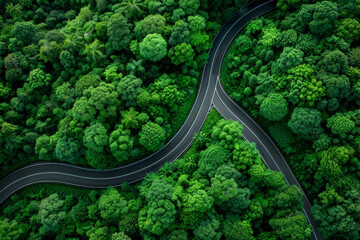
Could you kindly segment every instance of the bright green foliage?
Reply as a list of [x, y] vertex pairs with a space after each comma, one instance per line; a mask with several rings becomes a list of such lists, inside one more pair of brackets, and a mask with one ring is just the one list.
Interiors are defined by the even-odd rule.
[[169, 40], [169, 44], [171, 45], [175, 45], [180, 44], [184, 42], [187, 43], [189, 40], [190, 31], [188, 29], [188, 24], [182, 20], [177, 20], [172, 28], [172, 32]]
[[190, 42], [197, 52], [200, 52], [208, 50], [210, 47], [209, 36], [203, 31], [199, 31], [192, 33], [190, 36]]
[[344, 146], [338, 147], [337, 146], [323, 152], [322, 155], [320, 163], [320, 169], [319, 169], [322, 176], [323, 176], [337, 186], [342, 184], [344, 179], [342, 179], [343, 173], [342, 166], [346, 164], [350, 159], [354, 153], [354, 149], [350, 148], [342, 147]]
[[121, 114], [121, 124], [124, 125], [125, 128], [130, 129], [130, 128], [134, 129], [138, 129], [139, 127], [139, 119], [138, 121], [139, 114], [133, 107], [128, 110], [130, 111], [122, 111]]
[[236, 143], [234, 148], [233, 155], [233, 162], [238, 170], [240, 171], [245, 169], [253, 165], [254, 164], [260, 164], [262, 161], [259, 154], [257, 149], [255, 143], [250, 143], [246, 141], [240, 141], [240, 143]]
[[170, 48], [168, 55], [170, 58], [172, 63], [176, 65], [178, 65], [182, 63], [191, 64], [194, 58], [195, 54], [193, 49], [191, 45], [186, 43], [183, 43], [179, 44], [174, 47]]
[[211, 179], [211, 186], [210, 193], [215, 199], [217, 203], [217, 204], [221, 205], [222, 203], [226, 202], [235, 197], [238, 193], [238, 186], [235, 181], [234, 179], [228, 179], [220, 175], [216, 175], [215, 177]]
[[18, 126], [7, 122], [3, 122], [2, 125], [1, 129], [1, 133], [5, 135], [5, 136], [15, 134], [18, 129]]
[[16, 22], [14, 29], [12, 31], [13, 36], [18, 40], [21, 41], [26, 44], [30, 44], [32, 41], [33, 37], [35, 33], [35, 27], [33, 23], [23, 21], [25, 22]]
[[323, 58], [319, 63], [320, 66], [325, 70], [331, 73], [345, 73], [346, 70], [348, 65], [348, 61], [346, 55], [342, 52], [338, 50], [336, 50], [334, 51], [325, 53]]
[[83, 152], [82, 146], [80, 142], [76, 139], [71, 137], [67, 137], [65, 136], [59, 140], [58, 141], [55, 148], [55, 153], [57, 158], [61, 161], [66, 161], [72, 163], [76, 163], [77, 161], [80, 157]]
[[12, 3], [11, 3], [6, 6], [6, 11], [13, 19], [14, 17], [14, 19], [19, 17], [20, 15], [21, 17], [22, 11], [22, 6], [21, 4], [17, 4], [15, 5]]
[[117, 92], [119, 95], [122, 101], [124, 101], [126, 106], [135, 106], [136, 104], [136, 100], [138, 95], [142, 90], [141, 85], [142, 87], [142, 79], [138, 78], [133, 75], [127, 75], [121, 79], [117, 87]]
[[330, 188], [327, 187], [325, 191], [319, 194], [320, 202], [323, 206], [330, 206], [330, 205], [339, 203], [343, 201], [344, 200], [336, 191], [334, 187], [330, 187]]
[[165, 22], [166, 20], [164, 16], [158, 14], [156, 15], [149, 15], [147, 16], [142, 20], [136, 23], [135, 26], [134, 31], [138, 39], [142, 39], [146, 36], [150, 34], [156, 33], [161, 35], [163, 32], [165, 28]]
[[167, 105], [172, 108], [173, 110], [176, 105], [176, 104], [181, 102], [184, 98], [184, 94], [180, 91], [176, 85], [170, 85], [166, 87], [165, 87], [161, 96], [161, 100], [163, 104]]
[[5, 85], [5, 87], [3, 83], [0, 83], [0, 99], [6, 99], [11, 96], [11, 89], [9, 85]]
[[140, 44], [140, 55], [146, 59], [155, 62], [159, 61], [167, 55], [167, 43], [164, 39], [160, 34], [154, 33], [155, 34], [150, 34], [146, 36], [142, 42]]
[[103, 219], [109, 223], [117, 223], [121, 217], [125, 215], [128, 211], [127, 202], [120, 194], [115, 188], [109, 187], [105, 193], [99, 198], [98, 207], [99, 207], [100, 215]]
[[281, 238], [285, 239], [302, 240], [308, 239], [310, 236], [312, 231], [308, 224], [306, 219], [304, 215], [298, 212], [295, 212], [295, 213], [283, 218], [275, 219], [271, 219], [269, 222], [271, 226]]
[[42, 160], [46, 160], [48, 161], [53, 159], [53, 153], [54, 147], [52, 143], [51, 142], [51, 137], [49, 137], [49, 136], [45, 134], [36, 139], [35, 152], [37, 154], [39, 154], [39, 159]]
[[141, 92], [137, 97], [137, 105], [142, 108], [144, 108], [148, 106], [151, 100], [151, 96], [149, 92], [145, 90]]
[[261, 32], [263, 29], [263, 23], [262, 19], [256, 19], [251, 21], [247, 24], [246, 29], [247, 30], [246, 33], [256, 34], [254, 33]]
[[25, 229], [21, 229], [21, 227], [15, 220], [9, 221], [10, 220], [6, 218], [2, 220], [0, 220], [0, 238], [6, 240], [14, 240], [21, 239], [22, 233], [23, 235]]
[[295, 48], [287, 47], [285, 47], [283, 52], [281, 54], [279, 59], [272, 66], [272, 73], [274, 74], [287, 72], [288, 70], [299, 65], [303, 62], [303, 58], [304, 54], [302, 51]]
[[[39, 236], [43, 238], [52, 238], [62, 234], [79, 236], [95, 240], [102, 239], [125, 239], [142, 237], [146, 239], [150, 237], [154, 239], [188, 239], [194, 236], [198, 239], [221, 239], [223, 233], [227, 239], [253, 239], [253, 233], [261, 231], [262, 227], [267, 226], [274, 213], [279, 209], [282, 214], [290, 213], [301, 205], [299, 191], [295, 186], [291, 188], [286, 185], [282, 174], [266, 169], [258, 155], [259, 161], [254, 161], [250, 170], [241, 174], [229, 160], [231, 152], [216, 144], [217, 139], [201, 147], [195, 146], [196, 150], [190, 156], [171, 164], [166, 164], [156, 173], [149, 174], [137, 188], [124, 183], [118, 190], [111, 187], [104, 191], [92, 191], [87, 195], [77, 191], [73, 196], [61, 191], [62, 196], [67, 195], [65, 200], [55, 200], [61, 205], [46, 221], [46, 225], [52, 226], [52, 231], [46, 229], [47, 233]], [[61, 123], [60, 134], [72, 134], [73, 126], [66, 126], [65, 122], [69, 121], [77, 127], [85, 129], [84, 133], [79, 135], [83, 138], [83, 145], [99, 150], [106, 146], [97, 142], [97, 137], [106, 137], [108, 125], [101, 122], [84, 123], [80, 124], [68, 116]], [[11, 205], [3, 211], [4, 217], [8, 218], [21, 206], [35, 200], [48, 196], [48, 192], [57, 191], [53, 188], [45, 188], [44, 192], [32, 193], [15, 205]], [[101, 169], [110, 166], [108, 162], [113, 159], [105, 154], [107, 149], [100, 152], [95, 152], [92, 160], [88, 160], [88, 164]], [[126, 130], [122, 125], [117, 125], [114, 132], [110, 134], [110, 148], [123, 140], [118, 141], [123, 135], [130, 136], [130, 130]], [[34, 201], [26, 207], [26, 215], [17, 214], [17, 221], [22, 222], [34, 213], [38, 214], [38, 204]], [[39, 217], [31, 217], [30, 227], [37, 226], [42, 224]], [[128, 113], [138, 119], [140, 114], [133, 109], [122, 111], [122, 116]], [[44, 136], [44, 148], [52, 144], [54, 136], [48, 137]], [[20, 228], [25, 230], [24, 234], [38, 234], [22, 223]], [[118, 153], [121, 159], [125, 155], [130, 157], [129, 151], [123, 149]], [[171, 81], [170, 77], [162, 76], [161, 82]], [[237, 144], [241, 145], [245, 141], [239, 138]], [[270, 192], [266, 191], [265, 187], [271, 187]], [[256, 182], [251, 180], [255, 177], [259, 178]], [[125, 138], [124, 143], [128, 143], [129, 138]], [[129, 141], [137, 142], [136, 137]], [[6, 129], [2, 132], [12, 132]], [[205, 169], [205, 174], [199, 173]], [[198, 163], [200, 168], [195, 169]], [[127, 119], [130, 125], [131, 119]], [[252, 145], [246, 142], [246, 146]], [[208, 175], [208, 171], [214, 172]], [[279, 215], [275, 218], [284, 217]], [[295, 223], [294, 228], [298, 227]]]
[[189, 25], [190, 30], [193, 32], [200, 31], [205, 29], [206, 21], [207, 20], [203, 17], [199, 15], [194, 15], [196, 16], [190, 16], [187, 18]]
[[86, 90], [82, 94], [88, 98], [88, 104], [92, 106], [94, 108], [99, 111], [99, 114], [101, 118], [106, 118], [112, 116], [116, 116], [117, 114], [116, 112], [118, 103], [119, 103], [118, 97], [118, 93], [115, 90], [115, 86], [111, 84], [107, 84], [103, 82], [97, 87], [95, 89], [94, 87], [90, 87]]
[[252, 165], [249, 170], [248, 173], [251, 177], [250, 180], [254, 182], [261, 182], [263, 178], [264, 174], [264, 166], [257, 164], [256, 165]]
[[101, 152], [105, 149], [104, 148], [108, 143], [108, 139], [107, 132], [106, 128], [99, 122], [92, 122], [90, 126], [85, 129], [84, 133], [83, 142], [85, 147], [86, 147], [97, 152]]
[[78, 96], [82, 96], [84, 90], [85, 90], [92, 86], [93, 87], [97, 87], [100, 83], [101, 80], [99, 76], [98, 75], [86, 74], [88, 75], [81, 76], [75, 85], [75, 91], [77, 95]]
[[191, 15], [195, 14], [197, 10], [200, 6], [200, 0], [179, 0], [179, 6], [184, 10], [187, 15]]
[[98, 22], [96, 25], [95, 30], [96, 28], [96, 36], [101, 40], [105, 40], [107, 36], [108, 27], [108, 23], [105, 21], [101, 21], [103, 22]]
[[236, 148], [235, 144], [239, 143], [242, 136], [243, 126], [238, 122], [231, 120], [227, 121], [224, 119], [221, 120], [216, 123], [216, 126], [213, 127], [211, 137], [213, 140], [226, 149], [232, 150], [232, 149]]
[[209, 218], [211, 219], [203, 220], [193, 232], [195, 236], [197, 239], [206, 240], [220, 240], [222, 234], [220, 231], [220, 221], [218, 220], [213, 216]]
[[215, 172], [218, 168], [219, 167], [225, 163], [227, 163], [229, 159], [229, 153], [227, 150], [220, 146], [216, 145], [211, 145], [205, 150], [200, 153], [200, 159], [198, 163], [199, 171], [199, 172], [204, 175], [208, 175], [210, 177], [214, 176]]
[[150, 121], [149, 122], [142, 126], [142, 128], [139, 134], [140, 140], [139, 138], [139, 143], [147, 149], [147, 150], [151, 151], [155, 151], [164, 145], [165, 136], [165, 132], [163, 128], [157, 124]]
[[350, 119], [340, 114], [336, 114], [331, 117], [327, 119], [327, 127], [330, 129], [333, 134], [337, 134], [341, 135], [342, 134], [346, 134], [352, 131], [355, 127], [355, 123]]
[[151, 185], [149, 189], [145, 194], [146, 194], [146, 200], [150, 202], [153, 201], [165, 199], [171, 199], [173, 195], [173, 190], [171, 186], [167, 183], [166, 182], [159, 179], [157, 180], [155, 180]]
[[[148, 202], [148, 207], [142, 209], [140, 213], [139, 220], [139, 225], [140, 229], [145, 229], [157, 235], [159, 235], [168, 227], [175, 221], [175, 216], [176, 212], [174, 204], [169, 200], [173, 197], [173, 192], [171, 187], [168, 183], [158, 180], [153, 182], [149, 190], [146, 195], [146, 199]], [[145, 214], [144, 219], [141, 218], [142, 212]]]
[[118, 125], [116, 129], [112, 132], [109, 138], [109, 143], [111, 151], [113, 155], [119, 162], [124, 162], [122, 161], [128, 160], [129, 156], [136, 156], [136, 150], [133, 149], [134, 139], [135, 138], [131, 137], [131, 132], [122, 125]]
[[350, 18], [347, 18], [343, 19], [337, 24], [336, 35], [346, 40], [350, 43], [358, 41], [360, 36], [360, 24], [356, 19]]
[[227, 220], [229, 221], [225, 221], [224, 228], [223, 232], [226, 238], [226, 239], [233, 240], [255, 240], [255, 239], [253, 235], [253, 231], [251, 225], [249, 221], [239, 221], [241, 220], [235, 221], [231, 221]]
[[46, 73], [41, 69], [38, 68], [31, 71], [27, 80], [30, 84], [32, 88], [38, 88], [49, 85], [51, 81], [51, 75], [47, 73]]
[[280, 30], [277, 29], [273, 27], [268, 27], [270, 28], [265, 28], [262, 30], [263, 34], [259, 41], [261, 44], [267, 47], [272, 47], [276, 45], [276, 40], [280, 33]]
[[108, 33], [109, 41], [110, 45], [113, 50], [120, 51], [128, 48], [131, 40], [131, 30], [130, 32], [131, 25], [132, 24], [128, 23], [126, 18], [119, 14], [115, 14], [113, 15], [112, 15], [108, 24]]
[[[166, 140], [176, 132], [191, 106], [190, 100], [195, 97], [197, 84], [212, 41], [222, 24], [237, 11], [247, 0], [226, 1], [128, 0], [117, 1], [101, 0], [63, 1], [19, 0], [10, 5], [8, 0], [0, 11], [0, 53], [1, 57], [0, 102], [0, 166], [3, 174], [27, 162], [39, 160], [65, 160], [82, 166], [100, 169], [113, 168], [136, 161], [161, 147]], [[0, 225], [5, 225], [5, 231], [23, 230], [19, 239], [68, 239], [73, 238], [97, 240], [122, 239], [242, 239], [274, 239], [280, 236], [269, 229], [269, 219], [285, 217], [301, 203], [291, 198], [281, 174], [266, 169], [254, 145], [243, 141], [241, 134], [242, 128], [238, 123], [227, 122], [211, 131], [216, 118], [211, 117], [204, 125], [204, 131], [197, 136], [197, 141], [183, 158], [173, 164], [165, 164], [157, 173], [151, 173], [137, 186], [124, 184], [116, 190], [75, 190], [65, 187], [43, 185], [31, 187], [23, 193], [15, 194], [2, 208]], [[321, 58], [315, 54], [338, 50], [350, 56], [351, 45], [337, 36], [337, 30], [315, 37], [308, 30], [309, 22], [304, 22], [305, 28], [301, 29], [296, 26], [296, 12], [281, 12], [255, 20], [238, 39], [236, 52], [229, 63], [235, 72], [226, 72], [238, 86], [233, 86], [240, 104], [247, 105], [248, 112], [265, 125], [270, 121], [259, 116], [258, 109], [269, 94], [281, 93], [288, 103], [291, 81], [284, 78], [288, 72], [271, 76], [271, 65], [276, 62], [285, 47], [294, 47], [304, 52], [303, 63], [313, 66], [319, 79], [322, 65], [317, 65]], [[293, 148], [301, 146], [307, 157], [297, 155], [286, 157], [299, 180], [307, 190], [312, 201], [326, 179], [319, 169], [321, 155], [311, 154], [311, 140], [299, 140], [286, 144]], [[360, 100], [357, 90], [358, 72], [353, 65], [346, 73], [350, 83], [348, 100], [342, 84], [336, 97], [320, 99], [313, 108], [328, 110], [321, 117], [326, 121], [332, 105], [341, 105], [343, 111]], [[170, 58], [167, 53], [157, 62], [152, 61], [157, 56], [146, 59], [141, 54], [141, 44], [146, 36], [159, 33], [174, 51]], [[64, 200], [62, 206], [43, 222], [38, 214], [40, 202], [57, 192]], [[357, 128], [346, 134], [345, 138], [334, 135], [327, 129], [332, 144], [350, 145], [345, 149], [358, 148]], [[48, 84], [34, 89], [26, 80], [29, 74], [38, 68], [52, 75]], [[340, 168], [350, 179], [357, 175], [359, 163], [355, 154], [342, 154], [335, 152], [347, 161]], [[347, 6], [339, 2], [340, 18], [357, 16], [355, 7]], [[33, 26], [34, 33], [23, 35], [16, 28], [24, 23]], [[55, 231], [39, 234], [44, 223], [55, 227]], [[358, 126], [357, 113], [345, 115]], [[291, 112], [278, 124], [285, 127]], [[221, 191], [218, 197], [210, 195], [212, 189]], [[232, 192], [232, 185], [237, 186], [229, 200], [226, 191]], [[277, 204], [290, 198], [291, 204]], [[315, 183], [309, 191], [307, 180]], [[7, 226], [17, 222], [16, 230]], [[63, 217], [55, 219], [61, 211], [65, 213]], [[323, 145], [320, 152], [332, 147]], [[298, 174], [306, 168], [308, 175]], [[289, 106], [289, 112], [297, 106]], [[161, 178], [162, 184], [154, 184]], [[8, 225], [2, 222], [9, 218]], [[217, 183], [211, 183], [212, 177]]]
[[59, 58], [62, 51], [63, 50], [61, 45], [55, 42], [50, 42], [46, 41], [40, 49], [40, 60], [41, 58], [44, 62], [48, 62], [55, 63], [59, 61]]
[[289, 126], [294, 133], [301, 134], [307, 136], [316, 136], [321, 134], [323, 130], [320, 125], [322, 119], [321, 118], [321, 114], [318, 110], [309, 108], [302, 108], [298, 107], [296, 108], [295, 108], [292, 114], [291, 119], [288, 123]]
[[[264, 210], [262, 206], [262, 204], [265, 205], [262, 201], [262, 199], [259, 199], [259, 200], [255, 198], [256, 199], [252, 199], [250, 204], [247, 210], [246, 211], [246, 218], [249, 219], [253, 220], [257, 219], [261, 219], [262, 218], [264, 214]], [[300, 201], [299, 198], [298, 201]], [[265, 206], [264, 207], [265, 209]]]
[[95, 41], [90, 44], [86, 45], [85, 49], [83, 53], [88, 57], [89, 61], [91, 61], [95, 63], [103, 59], [104, 57], [102, 51], [104, 47], [104, 46], [97, 38]]
[[111, 67], [106, 69], [104, 73], [106, 81], [110, 83], [117, 82], [121, 79], [123, 75], [120, 73], [118, 73], [118, 68], [117, 66], [113, 66]]
[[122, 232], [118, 232], [120, 233], [113, 233], [111, 239], [112, 240], [131, 240], [131, 238], [126, 235]]
[[288, 96], [291, 103], [294, 104], [298, 104], [298, 106], [309, 106], [311, 107], [325, 95], [325, 89], [322, 84], [322, 81], [318, 81], [314, 75], [314, 69], [311, 65], [303, 64], [293, 68], [288, 71], [287, 80], [291, 82], [290, 87], [290, 91]]
[[107, 240], [109, 238], [108, 233], [108, 227], [101, 227], [97, 228], [94, 228], [92, 229], [87, 233], [89, 237], [89, 240]]
[[145, 222], [144, 223], [144, 229], [145, 229], [157, 235], [159, 235], [168, 227], [175, 221], [175, 216], [176, 212], [174, 204], [169, 200], [160, 200], [156, 201], [153, 201], [148, 204], [149, 208], [147, 214], [147, 218]]
[[42, 200], [39, 206], [38, 217], [40, 221], [41, 225], [40, 229], [39, 231], [41, 236], [45, 236], [57, 233], [61, 230], [62, 226], [62, 221], [65, 217], [65, 213], [63, 210], [64, 200], [59, 199], [59, 198], [58, 194], [53, 194], [49, 196], [49, 197]]
[[206, 213], [212, 208], [214, 199], [212, 198], [214, 197], [209, 196], [206, 191], [202, 190], [199, 190], [194, 193], [189, 194], [185, 195], [183, 214], [182, 218], [184, 222], [185, 223], [191, 226], [192, 225], [196, 224], [204, 215]]
[[269, 94], [268, 96], [261, 104], [259, 113], [266, 118], [272, 121], [279, 121], [281, 120], [287, 115], [288, 111], [288, 104], [286, 100], [281, 94], [273, 93], [275, 94]]

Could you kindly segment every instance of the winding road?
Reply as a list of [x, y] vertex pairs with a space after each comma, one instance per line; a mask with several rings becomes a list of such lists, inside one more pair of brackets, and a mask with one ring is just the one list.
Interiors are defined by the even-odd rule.
[[[269, 169], [282, 172], [289, 185], [296, 185], [303, 190], [276, 145], [260, 126], [241, 108], [234, 103], [225, 92], [220, 81], [220, 74], [221, 66], [227, 50], [236, 36], [249, 21], [270, 11], [276, 9], [276, 1], [269, 1], [257, 0], [250, 3], [239, 11], [235, 17], [223, 26], [214, 39], [207, 63], [204, 68], [196, 100], [192, 109], [185, 122], [176, 134], [162, 149], [143, 159], [128, 165], [103, 171], [81, 167], [69, 164], [56, 162], [42, 162], [31, 164], [15, 171], [4, 178], [0, 182], [0, 203], [18, 190], [32, 184], [41, 183], [59, 183], [88, 188], [106, 188], [110, 185], [119, 186], [125, 181], [130, 183], [138, 181], [144, 178], [148, 172], [155, 172], [166, 162], [172, 162], [181, 156], [190, 146], [193, 140], [194, 133], [199, 133], [210, 110], [214, 107], [224, 118], [238, 121], [244, 125], [243, 135], [246, 141], [255, 142], [262, 158]], [[309, 223], [313, 228], [312, 239], [320, 240], [322, 239], [317, 230], [311, 211], [311, 205], [304, 192], [303, 200], [303, 211]]]

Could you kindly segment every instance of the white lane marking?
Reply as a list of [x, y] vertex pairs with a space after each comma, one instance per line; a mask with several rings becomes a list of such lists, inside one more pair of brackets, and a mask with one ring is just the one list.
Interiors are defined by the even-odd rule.
[[[238, 119], [237, 120], [249, 130], [261, 144], [271, 157], [273, 162], [274, 162], [278, 170], [278, 171], [282, 172], [281, 171], [279, 167], [274, 159], [266, 147], [256, 134], [238, 117], [237, 116], [237, 115], [233, 113], [223, 101], [217, 92], [216, 93], [216, 94], [221, 102], [222, 102], [225, 108], [228, 109], [229, 112], [232, 113], [233, 117], [234, 115], [236, 119], [234, 119], [234, 120]], [[288, 183], [287, 179], [285, 177], [285, 179], [287, 182]], [[261, 156], [260, 150], [259, 153]], [[216, 104], [215, 105], [216, 107]]]
[[[284, 161], [285, 164], [288, 169], [291, 169], [280, 151], [276, 145], [273, 141], [271, 137], [265, 132], [257, 122], [253, 120], [251, 116], [234, 102], [226, 93], [220, 81], [218, 81], [218, 85], [219, 85], [221, 89], [220, 89], [229, 100], [234, 103], [235, 106], [251, 120], [263, 133], [270, 141], [271, 143]], [[310, 204], [310, 202], [305, 193], [305, 192], [295, 176], [291, 170], [290, 172], [291, 174], [295, 180], [297, 184], [303, 192], [305, 197]], [[216, 89], [217, 91], [217, 88]], [[218, 95], [219, 97], [219, 94]]]
[[[249, 129], [254, 136], [258, 139], [261, 144], [266, 150], [271, 157], [277, 168], [278, 168], [279, 172], [282, 172], [272, 155], [271, 155], [269, 151], [263, 143], [253, 131], [241, 120], [237, 117], [237, 115], [232, 112], [223, 101], [217, 91], [216, 89], [216, 95], [217, 95], [219, 99], [228, 110], [228, 111], [232, 113], [233, 117], [234, 115], [236, 119]], [[303, 211], [305, 214], [309, 224], [312, 226], [316, 225], [312, 223], [306, 212], [305, 208], [303, 208]], [[309, 203], [310, 203], [306, 196], [305, 192], [304, 191], [301, 187], [300, 185], [296, 185], [302, 190], [303, 195]], [[262, 158], [264, 163], [268, 166], [264, 158], [262, 157], [260, 151], [259, 154]], [[290, 168], [287, 166], [289, 168], [289, 172], [292, 174], [296, 181], [297, 183], [297, 180], [293, 174]], [[315, 238], [316, 240], [317, 238], [317, 234], [313, 231]], [[284, 177], [287, 183], [289, 184], [288, 180], [286, 178], [284, 174]], [[226, 119], [227, 119], [222, 113], [221, 115]], [[215, 103], [215, 108], [218, 109], [216, 106], [216, 104]], [[219, 109], [218, 112], [220, 112]], [[309, 204], [310, 206], [312, 205], [310, 204]], [[236, 103], [235, 105], [237, 106]], [[245, 136], [244, 138], [246, 139]]]
[[[231, 26], [224, 35], [217, 47], [215, 51], [213, 59], [211, 65], [209, 77], [211, 78], [211, 75], [215, 60], [217, 52], [221, 44], [228, 34], [237, 23], [247, 15], [258, 8], [272, 1], [268, 1], [252, 9], [245, 14], [238, 18]], [[64, 163], [49, 162], [47, 163], [39, 163], [24, 167], [15, 171], [7, 176], [8, 177], [17, 172], [25, 169], [31, 167], [46, 164], [52, 164], [61, 165], [73, 168], [76, 168], [88, 171], [92, 171], [95, 172], [100, 170], [94, 169], [81, 167], [76, 165], [71, 165]], [[103, 170], [103, 172], [117, 170], [128, 167], [146, 160], [147, 159], [158, 153], [161, 149], [159, 151], [154, 153], [149, 156], [130, 164], [113, 169]], [[194, 109], [193, 107], [190, 113], [182, 126], [174, 136], [169, 142], [165, 144], [163, 148], [167, 146], [181, 131]], [[198, 112], [195, 119], [197, 119], [201, 109], [204, 104], [207, 94], [211, 81], [209, 81], [206, 89], [205, 96]], [[140, 171], [149, 167], [157, 163], [174, 151], [176, 147], [175, 148], [157, 161], [146, 167], [136, 171], [133, 173]], [[202, 79], [204, 78], [205, 69], [208, 64], [206, 62], [203, 72]], [[221, 31], [225, 24], [219, 31], [214, 39], [215, 42], [216, 38]], [[196, 99], [198, 99], [201, 89], [199, 89]], [[195, 123], [194, 121], [189, 129], [191, 129]], [[216, 84], [215, 84], [214, 94], [215, 94]], [[177, 145], [178, 146], [181, 144], [183, 140]], [[183, 139], [188, 135], [187, 133]], [[209, 51], [209, 52], [213, 49], [210, 49]], [[216, 83], [218, 80], [216, 78]], [[201, 82], [200, 85], [201, 88]], [[128, 175], [122, 175], [127, 176]]]

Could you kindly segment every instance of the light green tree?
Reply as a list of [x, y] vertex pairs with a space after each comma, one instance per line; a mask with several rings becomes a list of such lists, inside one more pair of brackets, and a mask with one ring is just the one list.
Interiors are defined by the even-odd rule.
[[167, 54], [167, 43], [161, 35], [156, 33], [154, 33], [146, 36], [139, 46], [140, 46], [140, 55], [147, 60], [151, 61], [156, 62], [164, 58]]

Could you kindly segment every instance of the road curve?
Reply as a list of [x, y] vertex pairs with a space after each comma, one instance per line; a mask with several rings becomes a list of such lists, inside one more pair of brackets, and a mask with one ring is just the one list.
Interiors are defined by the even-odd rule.
[[[0, 203], [16, 191], [29, 185], [40, 183], [59, 183], [88, 188], [106, 188], [110, 185], [119, 186], [125, 181], [130, 183], [138, 181], [144, 178], [148, 172], [155, 172], [166, 162], [172, 162], [181, 156], [192, 144], [194, 134], [200, 131], [210, 109], [214, 107], [226, 118], [238, 121], [244, 125], [243, 135], [246, 140], [256, 143], [264, 162], [270, 169], [282, 172], [290, 185], [296, 185], [302, 189], [277, 147], [271, 139], [242, 108], [238, 107], [228, 96], [223, 89], [219, 80], [221, 67], [225, 54], [235, 37], [248, 22], [276, 8], [276, 1], [270, 0], [257, 0], [250, 3], [239, 11], [236, 16], [222, 27], [214, 39], [207, 63], [205, 64], [196, 100], [192, 109], [185, 122], [176, 134], [162, 149], [143, 159], [128, 165], [112, 169], [102, 171], [59, 162], [42, 162], [31, 164], [17, 170], [0, 180]], [[317, 230], [310, 210], [312, 206], [304, 193], [303, 201], [304, 205], [303, 212], [314, 229], [312, 239], [322, 239]]]

